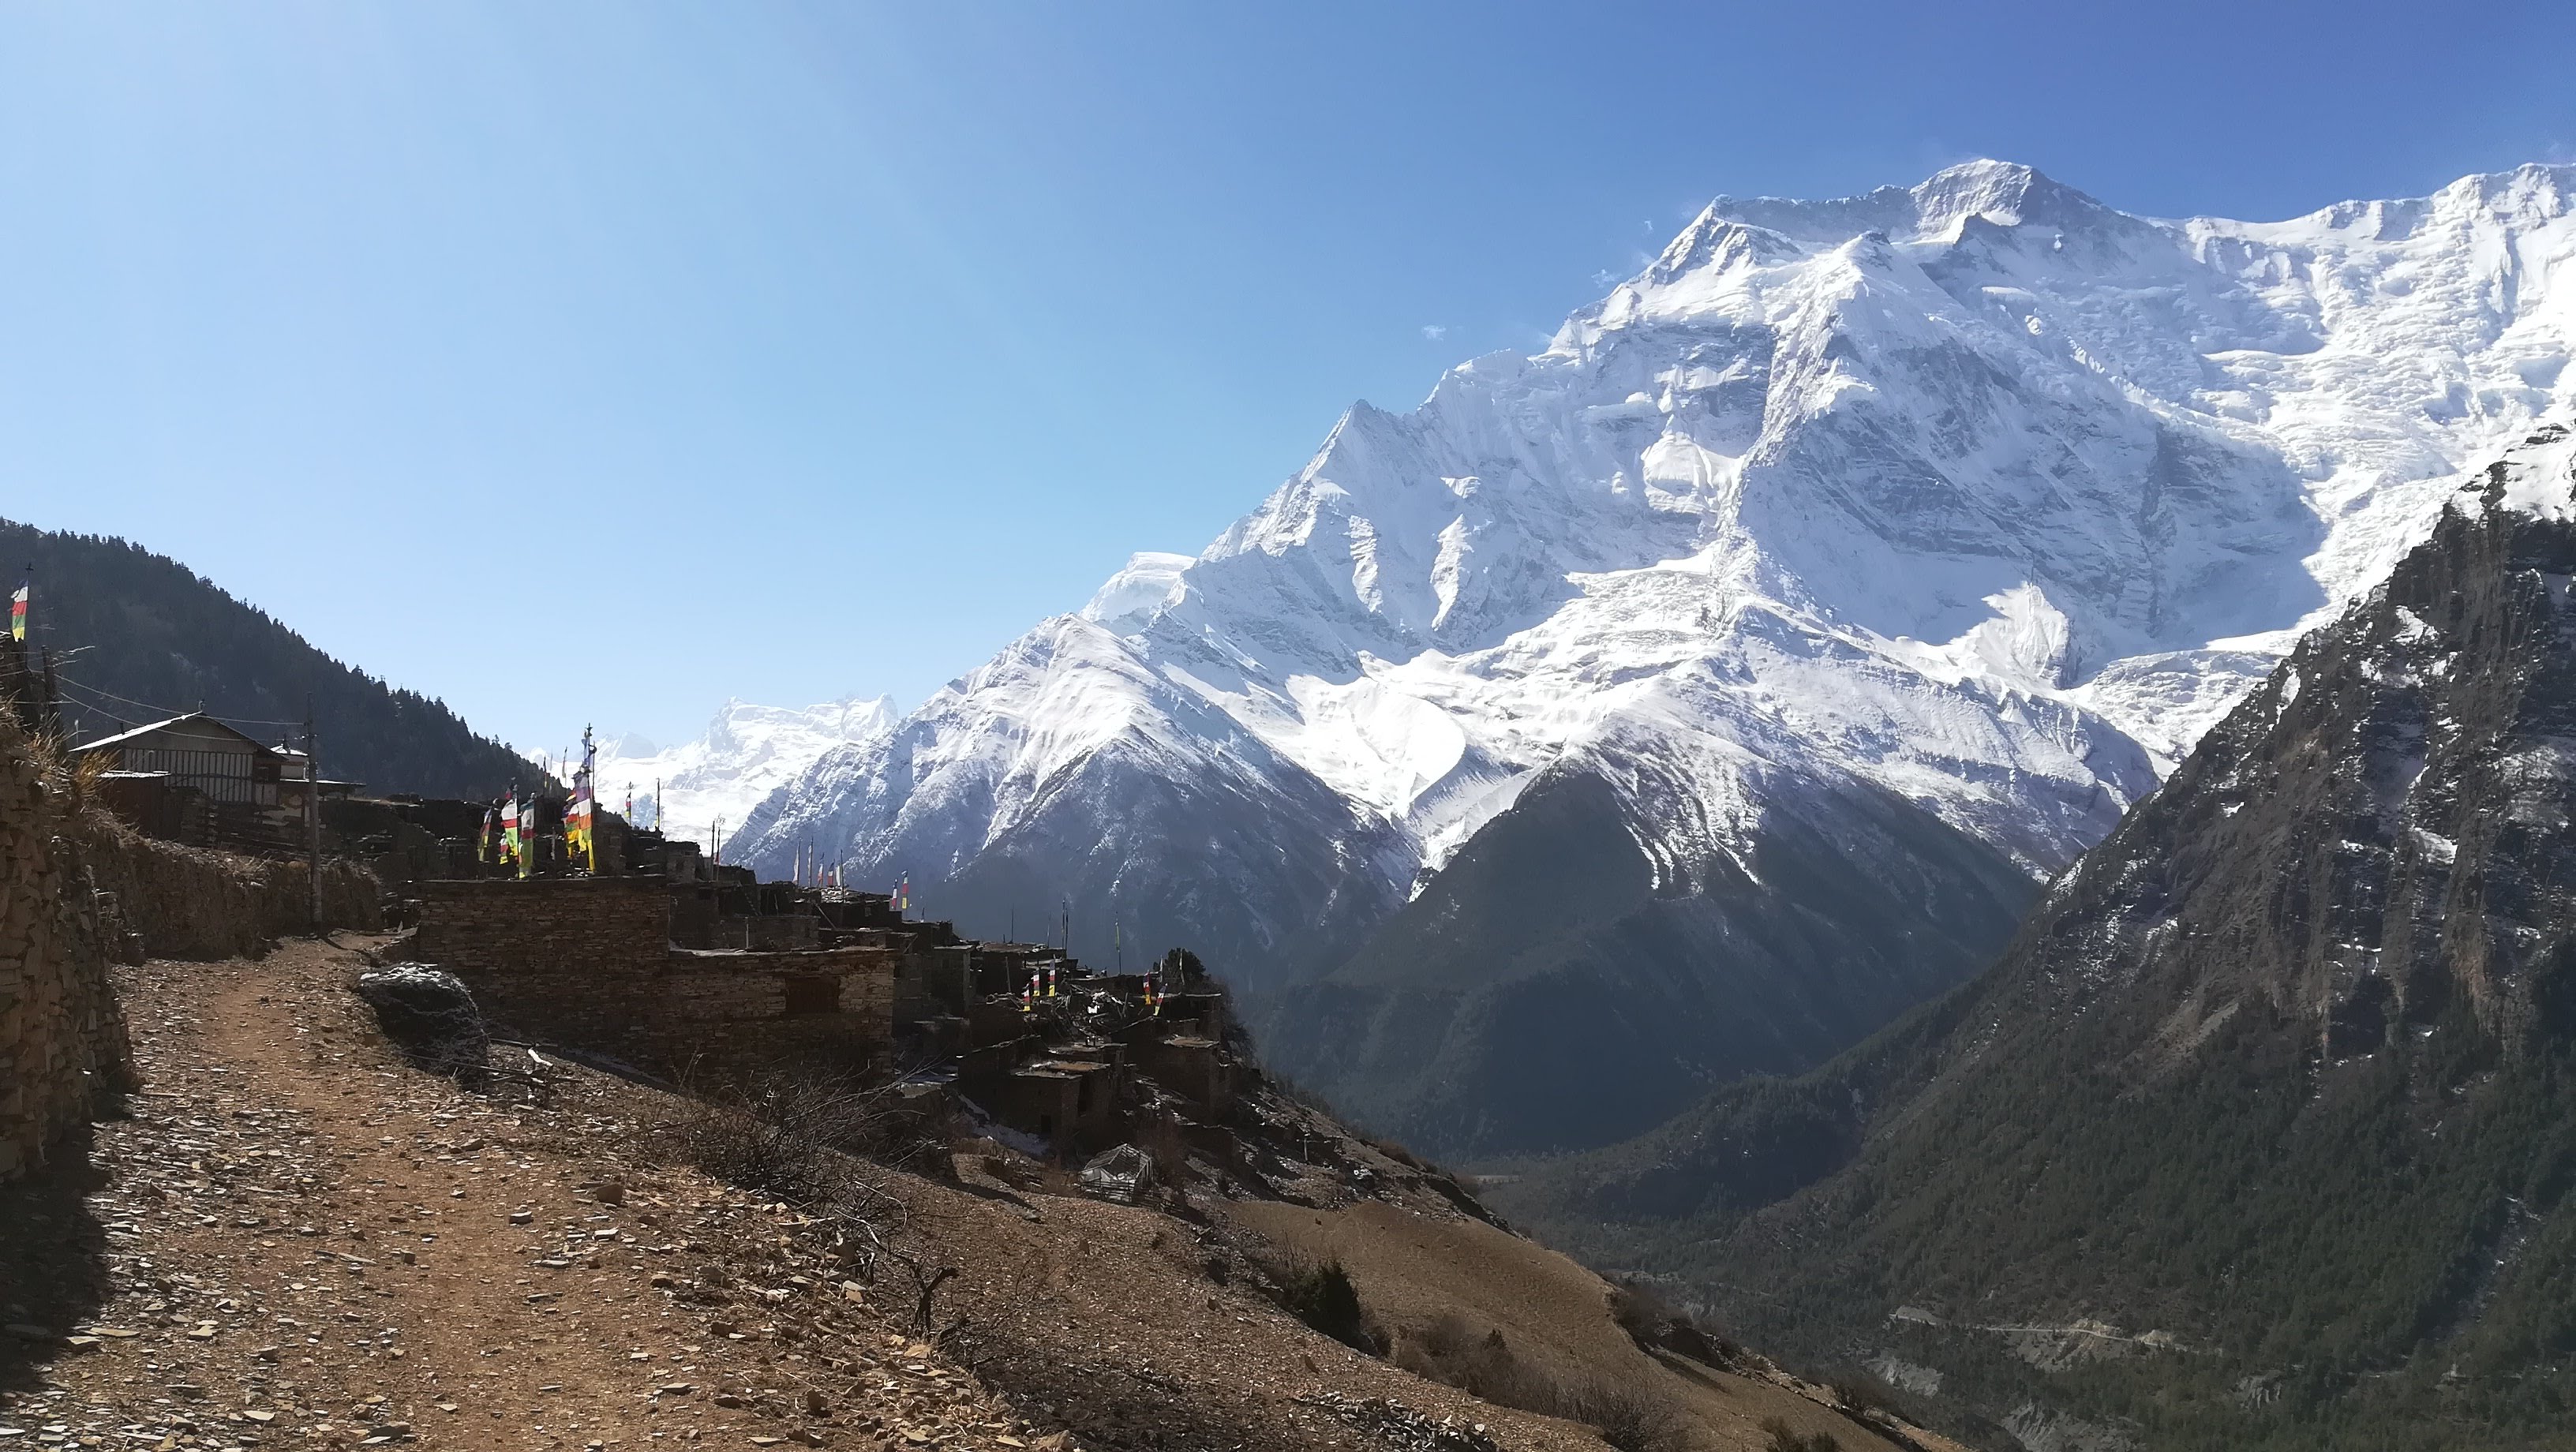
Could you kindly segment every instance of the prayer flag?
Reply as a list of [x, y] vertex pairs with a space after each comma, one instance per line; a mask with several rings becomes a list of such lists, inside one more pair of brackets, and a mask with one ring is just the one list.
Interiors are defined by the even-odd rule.
[[595, 874], [597, 870], [594, 831], [595, 797], [593, 783], [595, 772], [595, 749], [591, 729], [585, 726], [582, 762], [575, 774], [573, 798], [566, 811], [566, 858], [568, 864], [578, 862], [584, 870]]
[[14, 640], [22, 641], [26, 639], [29, 606], [30, 586], [23, 583], [11, 596], [11, 635]]

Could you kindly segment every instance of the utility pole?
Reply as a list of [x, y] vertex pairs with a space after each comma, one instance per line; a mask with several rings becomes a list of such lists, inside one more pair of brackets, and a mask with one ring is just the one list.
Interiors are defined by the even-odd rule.
[[324, 920], [319, 801], [321, 779], [318, 762], [318, 740], [309, 693], [304, 738], [306, 762], [304, 798], [306, 843], [312, 925], [317, 937], [323, 932]]

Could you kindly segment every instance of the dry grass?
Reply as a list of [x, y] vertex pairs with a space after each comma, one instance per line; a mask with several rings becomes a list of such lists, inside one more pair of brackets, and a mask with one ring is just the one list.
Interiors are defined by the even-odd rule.
[[1569, 1380], [1519, 1356], [1499, 1327], [1480, 1334], [1461, 1316], [1445, 1312], [1397, 1344], [1392, 1359], [1406, 1371], [1462, 1389], [1489, 1402], [1591, 1425], [1617, 1452], [1674, 1452], [1689, 1445], [1681, 1416], [1667, 1398], [1595, 1378]]
[[909, 1110], [890, 1085], [870, 1085], [846, 1076], [814, 1072], [768, 1072], [743, 1081], [708, 1081], [694, 1065], [683, 1074], [679, 1113], [662, 1130], [667, 1157], [723, 1180], [804, 1207], [838, 1208], [877, 1202], [885, 1169], [902, 1167], [947, 1147], [936, 1129]]

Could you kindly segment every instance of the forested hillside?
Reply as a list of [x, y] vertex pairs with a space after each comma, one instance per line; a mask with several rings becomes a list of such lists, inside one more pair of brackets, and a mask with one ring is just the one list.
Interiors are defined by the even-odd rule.
[[534, 776], [533, 768], [500, 743], [478, 734], [438, 700], [390, 685], [326, 655], [262, 610], [237, 599], [176, 561], [115, 538], [52, 532], [0, 520], [0, 563], [6, 563], [5, 588], [13, 590], [30, 564], [36, 581], [31, 643], [52, 650], [60, 665], [67, 728], [76, 742], [183, 711], [203, 709], [267, 741], [298, 734], [309, 702], [319, 730], [324, 774], [363, 782], [371, 792], [403, 791], [446, 796], [481, 796]]

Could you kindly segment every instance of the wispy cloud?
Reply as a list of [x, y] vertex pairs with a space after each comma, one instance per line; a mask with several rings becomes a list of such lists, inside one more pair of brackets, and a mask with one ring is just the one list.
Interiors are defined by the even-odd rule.
[[1420, 330], [1422, 336], [1425, 340], [1438, 341], [1444, 339], [1450, 330], [1446, 325], [1423, 325]]

